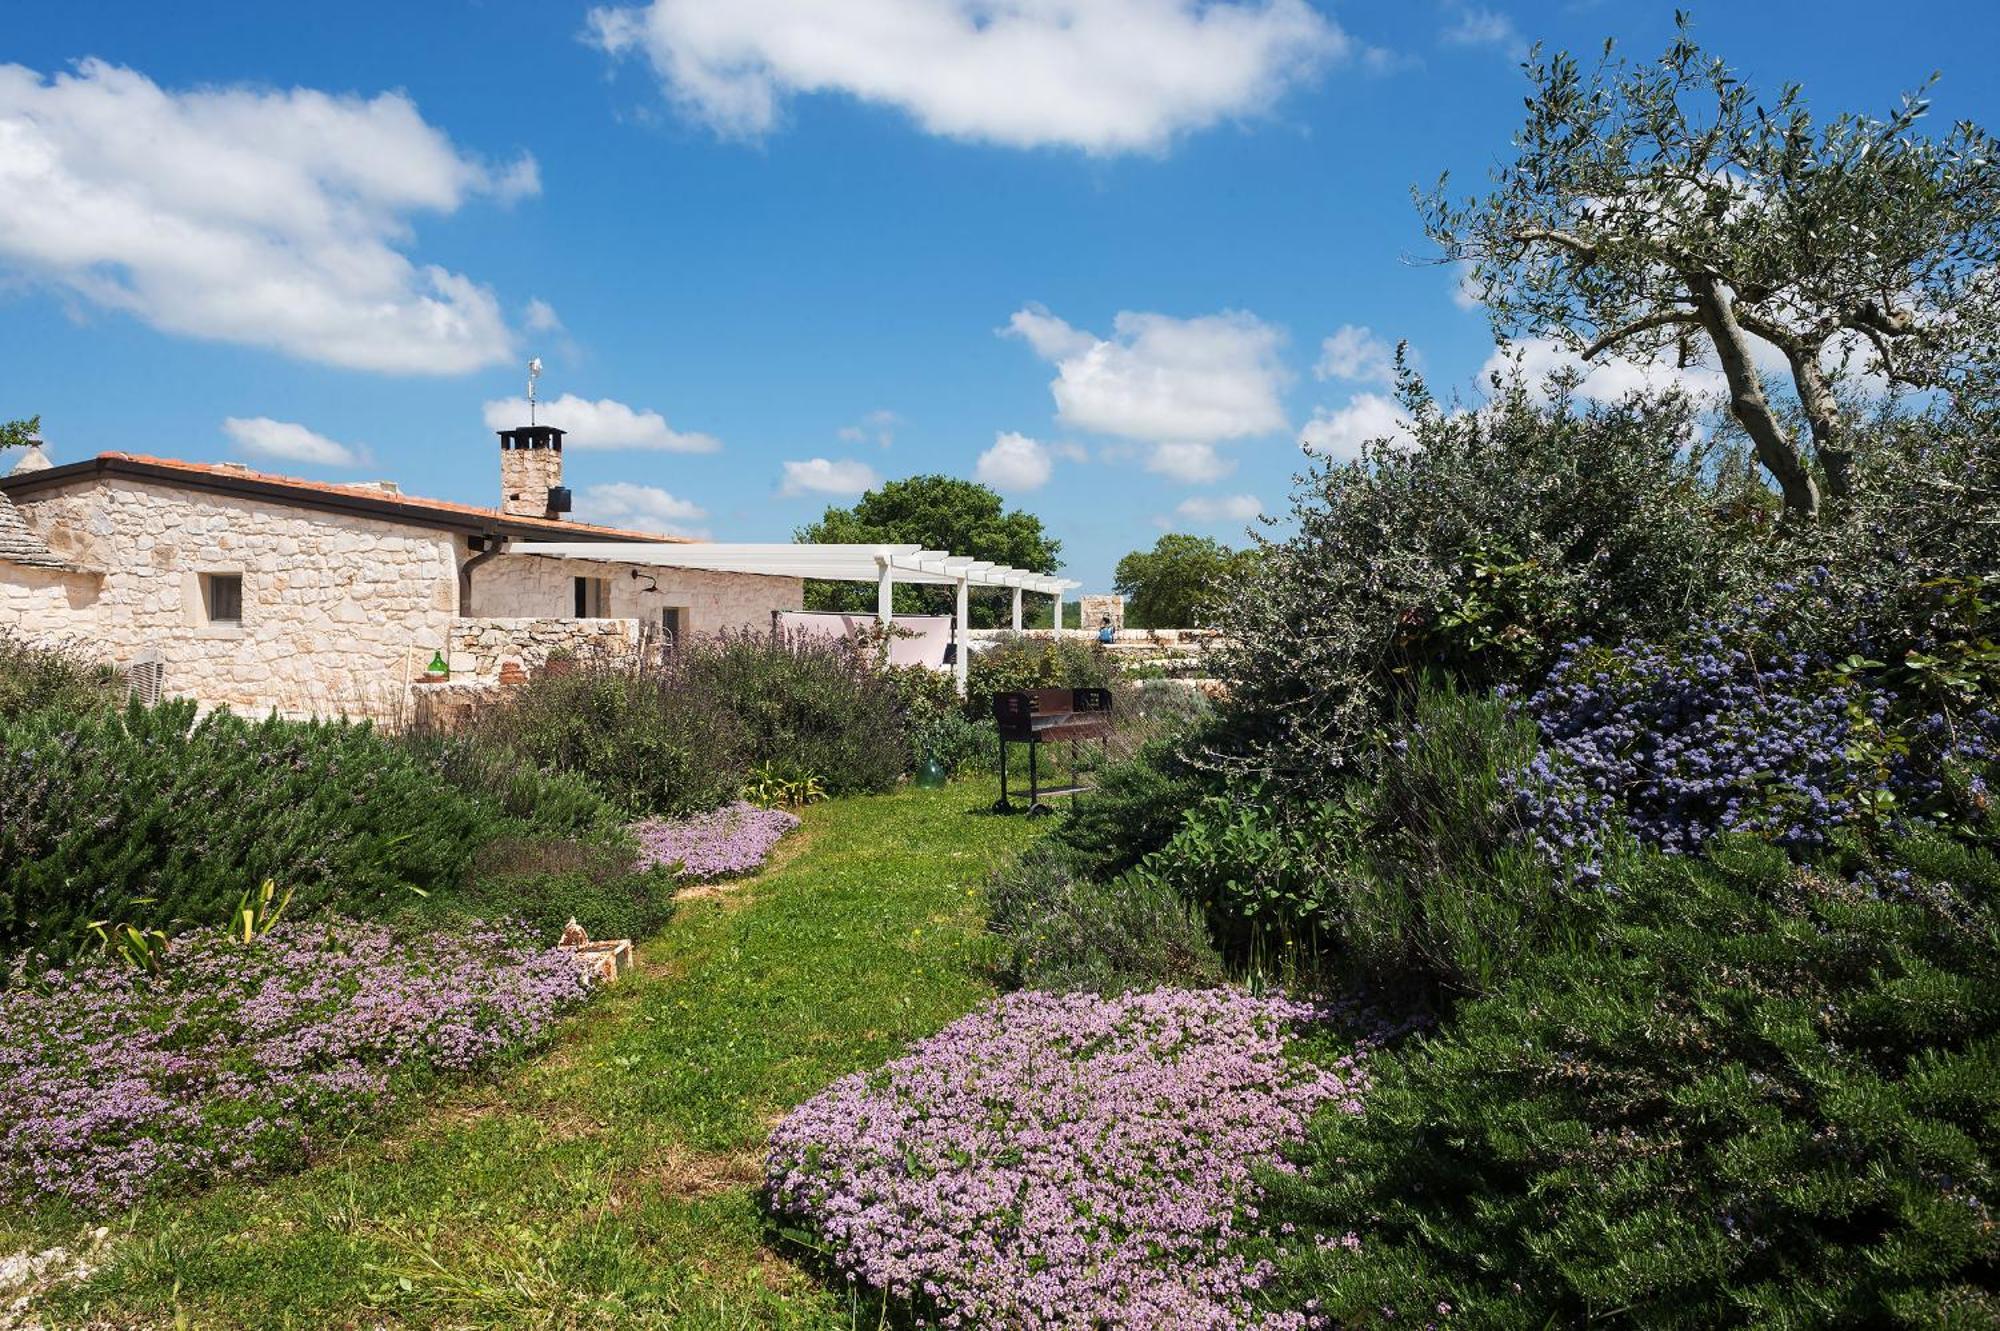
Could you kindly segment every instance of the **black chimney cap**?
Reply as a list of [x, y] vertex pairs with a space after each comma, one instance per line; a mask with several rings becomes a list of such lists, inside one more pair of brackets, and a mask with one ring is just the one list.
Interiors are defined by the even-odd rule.
[[536, 425], [517, 427], [511, 430], [497, 431], [503, 449], [551, 449], [561, 452], [563, 435], [567, 432], [554, 426]]

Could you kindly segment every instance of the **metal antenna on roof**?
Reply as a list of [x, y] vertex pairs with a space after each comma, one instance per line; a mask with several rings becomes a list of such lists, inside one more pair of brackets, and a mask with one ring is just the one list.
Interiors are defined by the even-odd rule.
[[528, 380], [527, 393], [530, 410], [530, 422], [531, 428], [535, 423], [536, 393], [536, 382], [543, 369], [541, 359], [537, 357], [531, 359], [528, 365]]

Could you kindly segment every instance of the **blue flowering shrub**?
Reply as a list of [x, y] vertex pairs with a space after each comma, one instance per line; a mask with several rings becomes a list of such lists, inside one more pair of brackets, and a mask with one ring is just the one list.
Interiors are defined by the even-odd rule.
[[[1542, 851], [1557, 858], [1589, 857], [1600, 850], [1605, 826], [1619, 821], [1643, 842], [1673, 853], [1695, 853], [1715, 835], [1742, 831], [1796, 852], [1822, 848], [1841, 827], [1869, 831], [1938, 827], [1978, 839], [1992, 834], [1985, 771], [2000, 755], [2000, 646], [1995, 645], [1994, 575], [1940, 580], [1924, 589], [1930, 614], [1904, 606], [1894, 630], [1847, 605], [1824, 572], [1800, 585], [1787, 584], [1677, 645], [1635, 640], [1603, 646], [1586, 639], [1570, 645], [1545, 685], [1522, 701], [1546, 741], [1516, 782], [1525, 821]], [[1847, 614], [1846, 640], [1800, 647], [1787, 623]]]
[[1521, 1329], [1596, 1324], [1698, 1329], [1741, 1326], [1968, 1327], [2000, 1325], [2000, 1071], [2000, 863], [1983, 851], [1933, 833], [1887, 843], [1873, 883], [1794, 862], [1748, 834], [1709, 840], [1704, 858], [1645, 854], [1620, 866], [1616, 917], [1585, 945], [1529, 949], [1513, 978], [1395, 1059], [1380, 1060], [1364, 1116], [1319, 1115], [1300, 1174], [1273, 1176], [1265, 1221], [1326, 1237], [1359, 1231], [1358, 1245], [1301, 1244], [1270, 1292], [1276, 1307], [1315, 1297], [1339, 1325], [1420, 1324], [1448, 1306], [1452, 1324]]

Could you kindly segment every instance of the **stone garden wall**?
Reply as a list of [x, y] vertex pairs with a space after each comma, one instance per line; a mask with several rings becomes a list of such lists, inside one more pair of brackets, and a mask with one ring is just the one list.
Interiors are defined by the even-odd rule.
[[514, 661], [528, 674], [540, 669], [553, 654], [564, 653], [586, 659], [595, 657], [630, 658], [639, 644], [639, 623], [636, 619], [512, 618], [457, 619], [450, 627], [448, 661], [453, 679], [498, 680], [504, 663]]

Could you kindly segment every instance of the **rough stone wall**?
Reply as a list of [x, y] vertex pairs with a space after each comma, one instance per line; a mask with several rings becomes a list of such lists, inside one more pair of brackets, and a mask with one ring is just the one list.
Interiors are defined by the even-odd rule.
[[598, 619], [552, 618], [476, 618], [456, 620], [451, 626], [448, 660], [453, 678], [468, 676], [478, 680], [497, 679], [503, 662], [514, 660], [530, 673], [543, 665], [551, 655], [563, 650], [584, 658], [595, 656], [628, 657], [638, 646], [638, 620], [630, 618]]
[[24, 565], [0, 559], [0, 628], [10, 629], [34, 639], [64, 639], [88, 637], [93, 631], [102, 579], [90, 573]]
[[663, 610], [674, 606], [688, 610], [688, 632], [699, 637], [732, 628], [767, 628], [774, 610], [799, 610], [804, 602], [801, 579], [578, 560], [557, 560], [539, 556], [502, 554], [478, 566], [472, 572], [470, 613], [479, 617], [544, 619], [574, 616], [576, 576], [605, 578], [608, 584], [607, 615], [660, 625]]
[[[407, 684], [445, 643], [455, 613], [457, 544], [449, 534], [376, 519], [353, 517], [119, 478], [22, 499], [18, 506], [59, 556], [102, 573], [94, 606], [56, 608], [44, 596], [16, 626], [30, 633], [87, 638], [121, 666], [144, 653], [158, 653], [164, 692], [251, 712], [346, 713], [392, 719], [403, 709]], [[229, 627], [208, 623], [200, 589], [202, 573], [237, 573], [243, 577], [242, 623]]]
[[503, 511], [511, 516], [546, 517], [549, 490], [562, 484], [563, 458], [560, 450], [552, 448], [502, 448], [501, 453]]
[[1096, 632], [1101, 626], [1103, 619], [1109, 618], [1115, 630], [1122, 630], [1124, 626], [1124, 596], [1115, 594], [1082, 595], [1079, 602], [1081, 627], [1087, 631]]
[[[23, 516], [58, 556], [93, 572], [33, 569], [0, 562], [0, 626], [35, 637], [76, 640], [123, 667], [148, 652], [160, 657], [163, 692], [251, 713], [346, 714], [396, 722], [408, 714], [409, 689], [436, 652], [457, 650], [458, 564], [467, 555], [460, 538], [435, 529], [114, 477], [16, 501]], [[551, 649], [551, 633], [636, 640], [638, 619], [657, 626], [666, 607], [685, 607], [691, 633], [768, 626], [772, 609], [797, 609], [803, 585], [795, 579], [501, 555], [473, 570], [471, 612], [483, 622], [561, 620], [576, 629], [535, 628], [519, 649], [473, 653], [475, 673], [491, 677], [507, 655], [533, 665]], [[241, 626], [210, 625], [200, 590], [203, 573], [236, 573], [244, 578]], [[610, 620], [575, 621], [573, 578], [580, 574], [608, 579]]]

